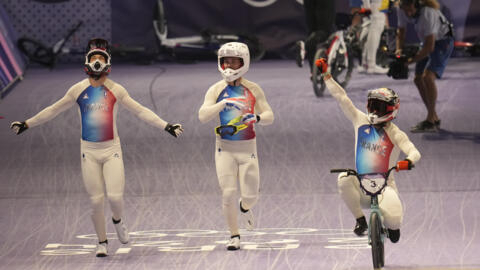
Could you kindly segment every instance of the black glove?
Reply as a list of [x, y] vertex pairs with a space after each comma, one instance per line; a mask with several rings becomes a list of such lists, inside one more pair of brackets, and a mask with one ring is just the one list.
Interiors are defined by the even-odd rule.
[[173, 124], [168, 123], [165, 128], [165, 132], [166, 131], [172, 135], [172, 136], [177, 137], [183, 132], [183, 128], [182, 128], [181, 124]]
[[22, 133], [23, 132], [28, 129], [28, 126], [24, 120], [24, 122], [20, 122], [16, 121], [14, 122], [12, 122], [10, 127], [17, 135]]

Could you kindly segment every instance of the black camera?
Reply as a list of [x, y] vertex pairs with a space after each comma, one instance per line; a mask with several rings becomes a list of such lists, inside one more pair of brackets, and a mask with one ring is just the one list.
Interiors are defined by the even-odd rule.
[[392, 78], [395, 79], [408, 79], [408, 73], [409, 71], [408, 66], [406, 63], [408, 59], [406, 56], [395, 56], [395, 60], [391, 62], [390, 61], [389, 68], [387, 75]]
[[391, 54], [388, 56], [394, 60], [389, 64], [389, 70], [387, 74], [390, 77], [394, 79], [408, 79], [408, 75], [409, 71], [408, 64], [407, 65], [408, 58], [413, 57], [418, 52], [419, 48], [419, 44], [409, 44], [404, 46], [402, 51], [402, 55]]

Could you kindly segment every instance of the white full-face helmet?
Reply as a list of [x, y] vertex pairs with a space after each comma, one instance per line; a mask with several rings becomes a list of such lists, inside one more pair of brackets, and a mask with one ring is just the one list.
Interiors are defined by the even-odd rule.
[[[110, 73], [111, 63], [111, 58], [110, 47], [107, 41], [103, 39], [97, 38], [89, 40], [86, 50], [84, 69], [86, 73], [90, 76], [98, 79], [102, 75], [107, 75]], [[90, 62], [92, 56], [97, 54], [101, 55], [105, 58], [105, 62], [97, 60], [91, 63]]]
[[[243, 43], [237, 42], [230, 42], [221, 46], [218, 52], [218, 69], [222, 75], [224, 79], [228, 82], [232, 82], [241, 77], [247, 72], [249, 68], [250, 58], [249, 50], [247, 45]], [[224, 69], [223, 61], [225, 57], [237, 57], [241, 59], [243, 63], [242, 67], [235, 70], [230, 68]]]
[[368, 114], [368, 118], [371, 124], [380, 124], [385, 123], [394, 119], [398, 113], [399, 105], [399, 98], [397, 94], [392, 90], [388, 88], [379, 88], [368, 91], [368, 101], [367, 106]]

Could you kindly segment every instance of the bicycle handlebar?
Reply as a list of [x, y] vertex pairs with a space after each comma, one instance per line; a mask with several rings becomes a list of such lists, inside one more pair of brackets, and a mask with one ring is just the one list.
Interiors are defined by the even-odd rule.
[[[330, 173], [339, 173], [346, 172], [348, 176], [349, 175], [358, 175], [358, 173], [356, 170], [352, 169], [332, 169], [331, 168]], [[407, 167], [409, 166], [399, 166], [397, 165], [392, 167], [388, 170], [386, 174], [386, 178], [388, 178], [389, 175], [392, 170], [396, 170], [397, 172], [401, 170], [410, 170], [410, 169], [415, 167], [412, 163], [410, 168]]]
[[357, 174], [355, 170], [351, 169], [332, 169], [331, 168], [330, 173], [336, 173], [347, 172], [347, 173], [354, 172], [352, 173]]

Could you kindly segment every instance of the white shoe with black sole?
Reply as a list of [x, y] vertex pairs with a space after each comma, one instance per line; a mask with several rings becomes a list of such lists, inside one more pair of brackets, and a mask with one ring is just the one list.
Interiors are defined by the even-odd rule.
[[236, 250], [240, 249], [240, 236], [238, 235], [234, 235], [236, 236], [232, 236], [227, 244], [227, 250]]
[[96, 249], [96, 257], [106, 257], [108, 255], [107, 251], [108, 241], [103, 241], [105, 242], [98, 243]]

